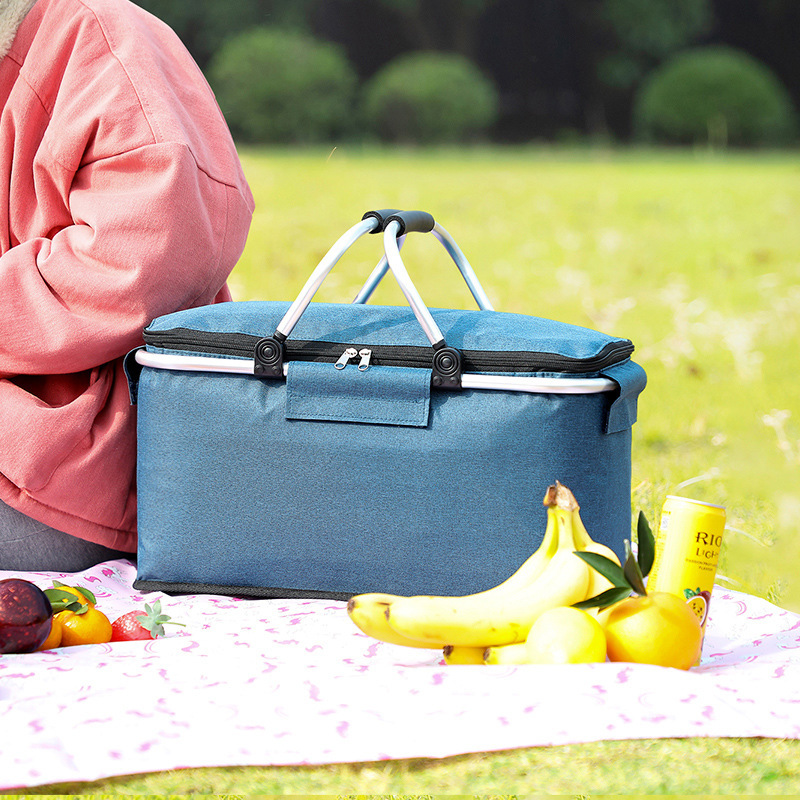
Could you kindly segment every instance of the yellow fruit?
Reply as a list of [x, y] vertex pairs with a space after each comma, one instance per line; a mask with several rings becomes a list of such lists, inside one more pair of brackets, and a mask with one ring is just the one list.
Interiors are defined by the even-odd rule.
[[605, 622], [605, 631], [608, 648], [608, 656], [610, 661], [644, 663], [687, 670], [698, 660], [702, 644], [702, 629], [697, 616], [681, 597], [663, 592], [656, 592], [648, 595], [627, 598], [612, 607]]
[[485, 664], [496, 665], [516, 665], [528, 663], [527, 647], [525, 641], [512, 644], [487, 647], [483, 653], [483, 659]]
[[62, 633], [61, 622], [58, 613], [51, 618], [51, 629], [47, 638], [37, 650], [37, 651], [41, 651], [53, 649], [59, 647], [61, 644]]
[[526, 641], [527, 658], [528, 663], [541, 664], [570, 664], [606, 662], [606, 641], [604, 632], [596, 617], [582, 610], [570, 607], [558, 607], [545, 612], [536, 620], [531, 628]]
[[593, 614], [598, 620], [598, 621], [605, 631], [605, 626], [607, 622], [609, 616], [614, 606], [613, 605], [602, 609], [587, 609], [587, 612]]
[[361, 631], [372, 637], [388, 643], [418, 648], [433, 648], [438, 649], [437, 645], [405, 637], [396, 632], [389, 626], [385, 612], [394, 601], [400, 598], [396, 595], [375, 592], [356, 595], [350, 598], [347, 605], [347, 612], [351, 619]]
[[484, 647], [455, 646], [447, 645], [443, 647], [443, 654], [445, 663], [449, 665], [470, 664], [484, 664], [483, 655], [484, 651]]
[[106, 643], [111, 640], [112, 632], [112, 625], [107, 617], [95, 607], [91, 605], [85, 613], [79, 614], [69, 611], [61, 611], [55, 616], [59, 621], [62, 632], [61, 646], [70, 646], [88, 644]]

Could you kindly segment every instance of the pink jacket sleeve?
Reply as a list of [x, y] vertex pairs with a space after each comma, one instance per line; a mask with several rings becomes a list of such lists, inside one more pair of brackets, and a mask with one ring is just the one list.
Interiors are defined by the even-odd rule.
[[[212, 179], [197, 167], [190, 151], [181, 144], [153, 144], [84, 166], [75, 176], [68, 199], [73, 222], [54, 232], [51, 238], [38, 238], [12, 246], [0, 259], [3, 291], [0, 295], [0, 374], [54, 374], [78, 372], [119, 357], [141, 341], [141, 330], [155, 315], [213, 300], [244, 245], [252, 213], [240, 191]], [[47, 192], [40, 192], [40, 202], [47, 203]]]
[[0, 500], [53, 528], [115, 548], [132, 551], [136, 542], [136, 411], [131, 405], [121, 357], [142, 342], [142, 329], [157, 315], [231, 298], [224, 282], [243, 251], [254, 203], [232, 140], [208, 84], [173, 32], [138, 6], [116, 0], [37, 0], [24, 18], [6, 56], [0, 60], [0, 415], [7, 424], [0, 425]]

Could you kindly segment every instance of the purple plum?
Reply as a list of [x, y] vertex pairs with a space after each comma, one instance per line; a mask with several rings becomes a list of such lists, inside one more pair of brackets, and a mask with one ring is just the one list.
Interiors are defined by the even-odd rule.
[[51, 630], [53, 612], [50, 602], [42, 590], [31, 582], [21, 579], [12, 578], [0, 581], [0, 654], [19, 653], [29, 653], [38, 649], [45, 641]]

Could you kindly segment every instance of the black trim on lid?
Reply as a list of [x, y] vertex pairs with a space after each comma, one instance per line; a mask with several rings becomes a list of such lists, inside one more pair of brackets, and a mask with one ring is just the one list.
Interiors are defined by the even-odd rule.
[[[609, 342], [593, 356], [586, 358], [577, 358], [550, 352], [460, 350], [462, 372], [522, 372], [526, 373], [558, 372], [576, 375], [595, 372], [626, 360], [633, 354], [634, 346], [630, 340], [619, 339]], [[434, 349], [429, 346], [381, 345], [351, 342], [331, 342], [287, 339], [283, 346], [285, 361], [335, 362], [347, 347], [368, 347], [372, 352], [371, 363], [389, 366], [404, 366], [433, 369]], [[236, 332], [210, 332], [181, 328], [144, 332], [145, 343], [152, 347], [233, 357], [254, 358], [255, 348], [264, 337]]]

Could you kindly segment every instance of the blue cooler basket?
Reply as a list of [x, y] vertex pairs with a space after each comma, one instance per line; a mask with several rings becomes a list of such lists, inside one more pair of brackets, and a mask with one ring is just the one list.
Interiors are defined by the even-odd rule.
[[[444, 228], [423, 212], [370, 212], [340, 238], [317, 267], [294, 303], [251, 301], [205, 306], [158, 317], [145, 329], [145, 344], [126, 358], [132, 400], [138, 404], [138, 589], [270, 597], [345, 597], [371, 591], [405, 594], [464, 594], [490, 588], [508, 577], [540, 544], [547, 520], [542, 497], [556, 479], [573, 491], [590, 535], [620, 553], [631, 530], [631, 431], [646, 373], [631, 360], [632, 342], [588, 329], [541, 318], [494, 311], [466, 258]], [[477, 301], [478, 310], [428, 309], [412, 284], [399, 253], [403, 238], [412, 231], [432, 232], [449, 253]], [[312, 303], [315, 292], [337, 261], [361, 235], [382, 231], [385, 252], [353, 304]], [[369, 305], [366, 301], [389, 269], [395, 274], [409, 307]]]

